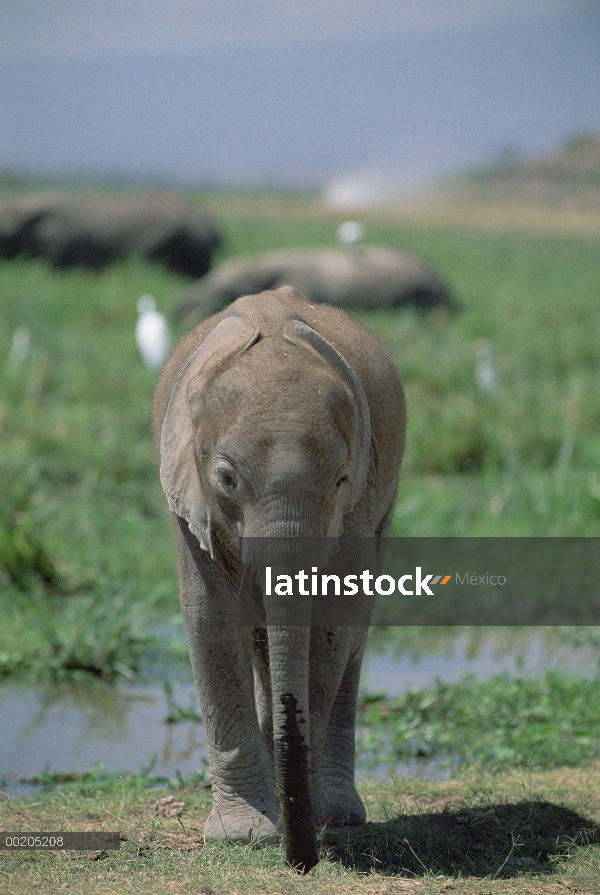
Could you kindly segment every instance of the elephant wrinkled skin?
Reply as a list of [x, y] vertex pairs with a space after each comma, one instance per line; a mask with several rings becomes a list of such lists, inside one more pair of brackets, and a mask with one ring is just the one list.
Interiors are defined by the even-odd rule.
[[294, 287], [284, 287], [255, 296], [246, 296], [185, 335], [165, 365], [155, 392], [154, 431], [161, 464], [161, 480], [173, 517], [181, 603], [194, 675], [207, 734], [214, 806], [205, 826], [206, 839], [271, 840], [283, 832], [288, 863], [304, 873], [317, 863], [316, 823], [362, 823], [366, 814], [354, 784], [355, 712], [360, 669], [367, 627], [304, 627], [275, 625], [272, 607], [265, 595], [266, 627], [241, 627], [238, 605], [239, 537], [275, 538], [361, 536], [382, 547], [390, 525], [404, 445], [405, 405], [401, 383], [389, 353], [372, 333], [337, 308], [310, 305]]
[[310, 301], [338, 306], [356, 305], [368, 308], [412, 306], [424, 311], [437, 307], [453, 308], [454, 304], [447, 287], [438, 274], [418, 255], [389, 248], [356, 246], [351, 248], [325, 249], [280, 250], [253, 257], [237, 258], [222, 264], [185, 295], [175, 309], [175, 316], [181, 320], [189, 316], [191, 321], [203, 319], [221, 310], [240, 296], [257, 293], [287, 284], [297, 287]]
[[195, 204], [177, 193], [149, 192], [126, 195], [102, 196], [79, 193], [68, 194], [52, 193], [20, 197], [0, 202], [0, 257], [41, 257], [58, 267], [80, 266], [99, 269], [120, 258], [132, 255], [161, 263], [168, 268], [191, 277], [201, 277], [210, 269], [212, 254], [222, 241], [209, 217]]

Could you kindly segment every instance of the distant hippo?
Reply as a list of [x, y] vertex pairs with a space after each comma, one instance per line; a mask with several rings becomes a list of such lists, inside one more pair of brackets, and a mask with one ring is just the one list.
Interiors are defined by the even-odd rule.
[[413, 254], [389, 248], [373, 247], [353, 247], [336, 249], [279, 250], [258, 256], [235, 259], [223, 264], [212, 272], [183, 297], [174, 312], [176, 318], [182, 320], [189, 316], [191, 320], [203, 319], [217, 312], [242, 295], [259, 293], [287, 284], [298, 288], [313, 302], [334, 305], [354, 305], [368, 308], [413, 306], [426, 311], [438, 305], [449, 309], [454, 307], [448, 288], [441, 278], [423, 259]]
[[134, 256], [161, 263], [171, 270], [193, 277], [202, 277], [210, 268], [213, 252], [220, 244], [221, 238], [210, 218], [197, 204], [176, 193], [166, 192], [150, 192], [121, 195], [101, 195], [81, 193], [36, 194], [0, 201], [0, 257], [9, 258], [19, 256], [45, 258], [57, 267], [83, 266], [98, 269], [120, 258]]

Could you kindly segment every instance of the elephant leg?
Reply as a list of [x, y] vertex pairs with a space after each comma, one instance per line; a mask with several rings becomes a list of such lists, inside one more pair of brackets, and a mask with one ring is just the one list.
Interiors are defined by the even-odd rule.
[[[342, 678], [329, 714], [321, 765], [321, 782], [324, 794], [325, 812], [322, 820], [333, 825], [360, 824], [366, 820], [366, 812], [355, 786], [355, 746], [356, 706], [359, 688], [361, 667], [368, 635], [368, 627], [347, 628], [348, 637], [353, 630], [354, 637]], [[393, 500], [375, 532], [375, 554], [368, 553], [370, 567], [380, 570], [393, 514], [394, 504]], [[365, 536], [360, 516], [356, 516], [345, 524], [348, 530], [361, 537]], [[358, 523], [353, 530], [353, 523], [357, 518]]]
[[354, 735], [356, 700], [362, 655], [367, 632], [355, 627], [336, 627], [332, 628], [313, 628], [311, 633], [310, 692], [311, 749], [315, 818], [318, 823], [348, 824], [364, 822], [365, 812], [354, 785]]
[[340, 685], [329, 716], [321, 765], [321, 780], [324, 796], [324, 814], [319, 820], [334, 825], [355, 825], [364, 823], [367, 813], [355, 787], [355, 732], [356, 710], [361, 665], [367, 638], [368, 628], [363, 629], [348, 629], [357, 632], [355, 644], [344, 671]]
[[234, 839], [246, 842], [278, 837], [279, 811], [276, 798], [268, 750], [260, 730], [254, 700], [252, 662], [252, 629], [240, 627], [236, 584], [201, 549], [185, 523], [181, 519], [175, 527], [181, 602], [192, 666], [207, 736], [213, 799], [213, 807], [204, 827], [205, 839]]
[[[356, 707], [360, 678], [360, 672], [368, 635], [368, 627], [349, 626], [335, 629], [340, 649], [337, 654], [343, 658], [343, 665], [337, 677], [336, 687], [325, 717], [326, 721], [319, 750], [319, 776], [314, 783], [321, 795], [317, 817], [318, 822], [336, 825], [355, 825], [365, 822], [366, 812], [355, 786], [355, 745]], [[360, 504], [344, 521], [344, 533], [349, 537], [358, 539], [356, 549], [363, 549], [362, 567], [377, 570], [382, 562], [386, 539], [393, 513], [393, 501], [384, 515], [376, 531], [372, 529], [371, 493], [368, 486]], [[332, 657], [325, 657], [321, 668], [328, 669], [332, 663]], [[356, 555], [353, 562], [360, 562]]]

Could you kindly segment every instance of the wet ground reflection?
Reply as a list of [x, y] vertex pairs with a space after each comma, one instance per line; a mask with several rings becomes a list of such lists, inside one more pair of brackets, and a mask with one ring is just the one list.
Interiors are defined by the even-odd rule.
[[[28, 790], [19, 781], [49, 770], [58, 773], [89, 770], [100, 762], [109, 771], [137, 772], [151, 765], [155, 775], [173, 778], [178, 771], [185, 779], [201, 769], [202, 759], [207, 757], [204, 729], [200, 723], [184, 721], [172, 725], [165, 722], [174, 704], [188, 709], [198, 706], [192, 679], [172, 682], [172, 695], [168, 699], [162, 680], [108, 684], [99, 681], [55, 682], [34, 686], [10, 682], [0, 686], [0, 771], [10, 793]], [[452, 682], [470, 673], [483, 678], [504, 670], [515, 675], [533, 676], [551, 667], [596, 676], [598, 647], [569, 645], [559, 633], [542, 630], [483, 629], [466, 632], [448, 629], [429, 636], [392, 641], [375, 631], [364, 665], [362, 689], [369, 692], [386, 691], [390, 697], [411, 688], [431, 686], [438, 679]], [[414, 761], [396, 769], [398, 773], [443, 777], [449, 772], [431, 762]]]
[[[185, 777], [192, 775], [201, 765], [201, 759], [207, 756], [204, 727], [197, 723], [166, 724], [169, 711], [162, 683], [109, 685], [99, 681], [67, 681], [32, 687], [18, 684], [4, 685], [0, 690], [0, 774], [9, 781], [9, 789], [13, 792], [23, 788], [18, 782], [48, 770], [55, 772], [87, 771], [101, 762], [108, 771], [138, 772], [145, 767], [152, 766], [152, 774], [173, 778], [177, 770]], [[173, 699], [187, 706], [196, 693], [192, 683], [173, 685]]]

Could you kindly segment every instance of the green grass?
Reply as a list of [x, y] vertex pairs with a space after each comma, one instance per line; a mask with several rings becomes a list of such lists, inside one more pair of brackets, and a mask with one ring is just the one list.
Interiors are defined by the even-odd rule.
[[[5, 624], [0, 635], [0, 669], [41, 670], [44, 655], [63, 658], [49, 665], [85, 669], [109, 675], [134, 665], [138, 642], [145, 639], [143, 619], [175, 611], [176, 589], [169, 523], [163, 507], [150, 432], [151, 405], [155, 376], [141, 365], [132, 336], [136, 318], [136, 297], [151, 289], [160, 301], [161, 290], [176, 296], [182, 283], [158, 270], [128, 264], [97, 275], [84, 272], [56, 273], [41, 263], [10, 262], [0, 266], [0, 291], [3, 297], [1, 418], [3, 503], [0, 515], [0, 597]], [[19, 325], [31, 331], [29, 355], [19, 364], [8, 360], [11, 335]], [[81, 649], [77, 644], [84, 629], [95, 642]], [[42, 640], [47, 640], [48, 649], [39, 649]]]
[[[412, 779], [363, 784], [360, 791], [367, 808], [367, 824], [362, 828], [319, 831], [321, 863], [306, 877], [300, 879], [286, 867], [282, 847], [253, 848], [232, 843], [203, 843], [202, 828], [210, 807], [210, 793], [202, 783], [164, 785], [150, 778], [88, 775], [85, 779], [38, 792], [34, 801], [0, 798], [0, 826], [5, 832], [118, 831], [122, 839], [119, 851], [92, 852], [60, 851], [5, 851], [0, 853], [0, 889], [7, 895], [33, 895], [38, 892], [108, 893], [112, 895], [182, 893], [310, 893], [382, 895], [399, 892], [439, 893], [456, 890], [466, 895], [504, 895], [508, 892], [529, 893], [597, 892], [600, 867], [600, 796], [597, 784], [598, 764], [588, 770], [556, 771], [513, 770], [491, 775], [473, 771], [459, 780], [434, 783]], [[174, 799], [175, 815], [162, 813], [163, 799]]]
[[487, 769], [503, 766], [532, 766], [544, 768], [570, 765], [581, 766], [600, 758], [600, 680], [588, 680], [558, 672], [549, 672], [539, 679], [513, 678], [504, 673], [485, 680], [471, 678], [455, 683], [439, 683], [433, 688], [411, 690], [394, 699], [376, 694], [367, 694], [358, 702], [359, 755], [366, 766], [391, 765], [408, 758], [449, 759], [456, 763], [480, 766]]
[[[156, 375], [142, 367], [133, 339], [138, 295], [149, 291], [167, 313], [188, 283], [152, 265], [127, 261], [98, 274], [82, 271], [55, 271], [42, 262], [0, 262], [0, 416], [2, 507], [0, 514], [0, 673], [91, 672], [107, 676], [135, 670], [156, 625], [177, 614], [176, 580], [170, 530], [150, 436], [151, 401]], [[517, 234], [407, 224], [374, 215], [365, 218], [367, 242], [401, 246], [424, 254], [444, 273], [462, 310], [454, 316], [421, 317], [410, 312], [355, 312], [388, 344], [402, 375], [408, 398], [408, 442], [392, 533], [398, 535], [600, 535], [600, 321], [597, 312], [600, 255], [598, 238]], [[221, 257], [291, 245], [333, 245], [341, 216], [321, 210], [312, 198], [213, 193], [205, 197], [220, 218], [228, 241]], [[499, 379], [491, 394], [478, 388], [473, 375], [481, 339], [490, 343]], [[14, 331], [24, 326], [32, 337], [28, 356], [19, 363], [8, 359]], [[81, 646], [81, 631], [92, 631], [89, 644]]]

